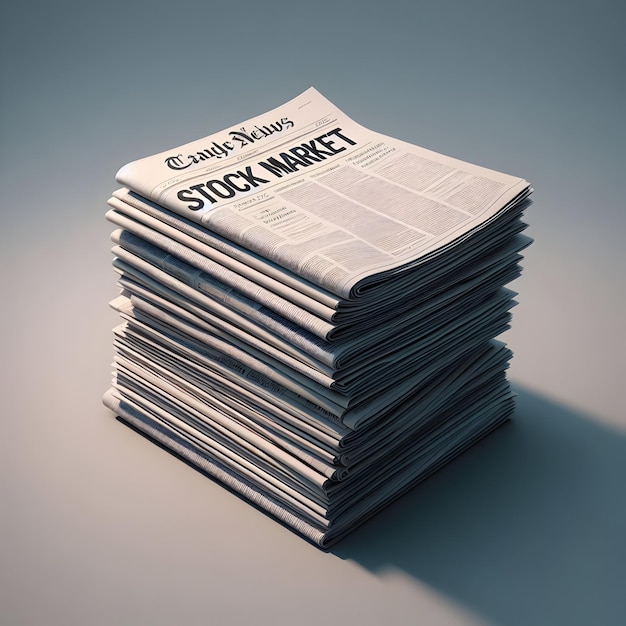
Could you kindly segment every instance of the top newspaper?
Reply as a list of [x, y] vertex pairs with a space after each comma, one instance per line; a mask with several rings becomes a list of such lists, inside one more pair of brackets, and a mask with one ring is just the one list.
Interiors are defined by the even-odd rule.
[[265, 114], [213, 135], [123, 166], [117, 174], [117, 181], [128, 189], [196, 223], [257, 254], [260, 271], [267, 260], [287, 270], [291, 284], [301, 279], [303, 288], [308, 281], [342, 299], [356, 299], [388, 276], [404, 272], [456, 244], [523, 200], [532, 190], [525, 180], [454, 159], [364, 128], [348, 117], [312, 87], [296, 98]]

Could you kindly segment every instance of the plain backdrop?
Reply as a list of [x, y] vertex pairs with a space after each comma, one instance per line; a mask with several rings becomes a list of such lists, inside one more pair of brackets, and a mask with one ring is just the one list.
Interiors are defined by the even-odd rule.
[[[9, 625], [330, 624], [501, 624], [513, 626], [621, 624], [625, 615], [626, 561], [626, 417], [622, 392], [626, 370], [624, 321], [626, 97], [623, 3], [615, 1], [294, 1], [61, 2], [4, 3], [0, 11], [0, 144], [2, 336], [0, 471], [0, 623]], [[535, 244], [527, 252], [512, 328], [504, 337], [515, 353], [510, 374], [520, 398], [513, 420], [358, 530], [329, 553], [319, 551], [217, 485], [115, 421], [100, 402], [109, 382], [114, 316], [106, 304], [116, 293], [105, 212], [117, 169], [127, 162], [208, 135], [277, 106], [313, 85], [364, 126], [447, 154], [528, 179], [536, 190], [527, 217]]]

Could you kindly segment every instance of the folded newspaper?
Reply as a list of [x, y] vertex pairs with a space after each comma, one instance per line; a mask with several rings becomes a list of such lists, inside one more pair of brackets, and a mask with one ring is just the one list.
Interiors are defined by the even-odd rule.
[[193, 465], [324, 549], [509, 418], [515, 405], [505, 374], [512, 353], [495, 338], [508, 328], [515, 294], [505, 286], [520, 274], [521, 251], [529, 244], [522, 216], [532, 190], [524, 180], [447, 157], [361, 127], [312, 88], [281, 107], [216, 134], [128, 164], [116, 176], [122, 186], [109, 200], [114, 262], [121, 294], [111, 303], [122, 319], [115, 331], [113, 383], [103, 400], [120, 419]]

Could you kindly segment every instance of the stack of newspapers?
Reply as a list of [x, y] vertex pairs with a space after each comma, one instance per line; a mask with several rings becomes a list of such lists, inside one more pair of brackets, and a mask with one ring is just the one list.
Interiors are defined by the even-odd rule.
[[495, 338], [508, 328], [514, 294], [505, 285], [520, 275], [520, 251], [529, 244], [521, 217], [532, 189], [526, 181], [444, 156], [363, 128], [312, 88], [277, 109], [206, 138], [128, 164], [119, 171], [107, 218], [115, 225], [113, 255], [121, 293], [112, 303], [122, 320], [114, 332], [114, 373], [104, 403], [121, 419], [322, 548], [328, 546], [511, 417], [514, 401], [505, 373], [512, 353]]

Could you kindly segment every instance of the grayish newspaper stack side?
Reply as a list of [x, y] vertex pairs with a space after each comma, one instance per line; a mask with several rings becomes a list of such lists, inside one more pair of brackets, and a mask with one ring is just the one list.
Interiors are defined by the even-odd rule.
[[508, 328], [514, 294], [505, 285], [520, 275], [520, 251], [529, 244], [521, 217], [532, 189], [526, 181], [447, 157], [362, 128], [312, 88], [285, 105], [223, 132], [126, 165], [116, 178], [123, 187], [113, 194], [107, 218], [115, 225], [113, 255], [121, 293], [112, 303], [122, 320], [114, 331], [114, 380], [103, 401], [121, 419], [321, 547], [328, 546], [509, 418], [515, 405], [505, 374], [512, 353], [495, 338]]

